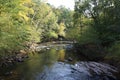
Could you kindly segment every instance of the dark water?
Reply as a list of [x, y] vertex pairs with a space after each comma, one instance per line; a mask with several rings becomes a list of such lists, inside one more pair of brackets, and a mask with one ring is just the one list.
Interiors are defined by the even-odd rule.
[[[92, 62], [91, 64], [91, 62], [81, 61], [83, 63], [79, 63], [80, 66], [75, 66], [77, 65], [76, 63], [81, 60], [85, 60], [82, 56], [82, 58], [72, 50], [69, 49], [73, 46], [69, 45], [55, 45], [50, 48], [45, 48], [41, 51], [37, 53], [31, 53], [30, 52], [29, 57], [25, 62], [19, 63], [11, 69], [11, 75], [5, 76], [2, 77], [4, 78], [0, 80], [118, 80], [113, 76], [108, 76], [113, 74], [110, 72], [109, 71], [113, 68], [108, 67], [106, 67], [110, 69], [104, 69], [106, 70], [110, 70], [106, 72], [109, 72], [107, 73], [104, 72], [104, 74], [102, 73], [104, 75], [98, 74], [94, 74], [94, 71], [92, 72], [91, 73], [89, 69], [88, 71], [88, 66], [96, 67], [97, 68], [96, 69], [100, 70], [99, 66], [101, 68], [105, 66], [102, 66], [102, 67], [99, 64], [96, 65], [96, 63]], [[95, 64], [95, 66], [93, 66], [94, 64]], [[87, 64], [87, 68], [86, 66]]]

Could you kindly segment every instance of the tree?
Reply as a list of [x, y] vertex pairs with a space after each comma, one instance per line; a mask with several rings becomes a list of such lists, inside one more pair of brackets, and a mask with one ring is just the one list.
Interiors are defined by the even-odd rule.
[[36, 28], [36, 32], [37, 30], [41, 35], [40, 36], [42, 40], [43, 41], [47, 41], [51, 39], [52, 38], [57, 38], [57, 33], [58, 29], [57, 18], [49, 5], [48, 5], [42, 1], [37, 1], [35, 6], [33, 8], [35, 12], [32, 16], [31, 19], [32, 17], [31, 23], [32, 21], [32, 25]]
[[32, 0], [16, 0], [18, 1], [14, 0], [8, 0], [4, 1], [0, 0], [0, 12], [1, 10], [0, 15], [0, 26], [1, 24], [0, 29], [0, 52], [3, 53], [9, 53], [11, 52], [12, 54], [12, 51], [18, 50], [22, 48], [23, 48], [25, 42], [28, 41], [29, 41], [29, 37], [31, 36], [29, 33], [28, 28], [30, 28], [29, 22], [29, 18], [30, 19], [28, 15], [31, 14], [33, 14], [33, 9], [32, 11], [31, 6], [34, 4], [30, 1]]
[[65, 37], [65, 28], [66, 28], [64, 24], [65, 23], [60, 23], [58, 33], [59, 36], [64, 37]]
[[119, 38], [119, 32], [116, 30], [120, 29], [118, 28], [119, 20], [117, 17], [119, 17], [119, 14], [116, 15], [116, 14], [118, 10], [118, 4], [115, 3], [120, 3], [119, 1], [113, 0], [83, 0], [85, 1], [81, 0], [76, 0], [75, 9], [74, 23], [76, 24], [83, 23], [80, 19], [79, 21], [79, 17], [81, 20], [81, 16], [83, 16], [87, 18], [89, 20], [91, 20], [91, 24], [90, 22], [91, 27], [93, 27], [98, 36], [99, 41], [99, 45], [100, 44], [104, 46], [106, 46], [110, 45], [116, 41], [119, 40], [120, 36]]

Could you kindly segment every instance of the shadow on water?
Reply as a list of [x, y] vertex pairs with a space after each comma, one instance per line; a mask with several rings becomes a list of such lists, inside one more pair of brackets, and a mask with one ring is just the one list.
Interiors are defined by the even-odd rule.
[[[50, 48], [46, 48], [42, 50], [37, 53], [31, 54], [33, 53], [29, 54], [29, 56], [30, 58], [25, 61], [26, 62], [18, 63], [16, 66], [12, 67], [11, 72], [12, 74], [8, 76], [3, 76], [4, 79], [2, 80], [118, 80], [111, 76], [114, 78], [110, 78], [112, 77], [105, 74], [106, 75], [96, 75], [92, 76], [88, 74], [94, 74], [94, 72], [90, 73], [89, 71], [92, 69], [88, 69], [88, 67], [92, 66], [93, 67], [97, 67], [96, 69], [100, 66], [98, 63], [98, 67], [96, 64], [97, 63], [88, 63], [84, 62], [77, 64], [80, 65], [79, 68], [76, 65], [77, 62], [81, 60], [86, 60], [82, 57], [81, 59], [74, 51], [68, 49], [67, 47], [72, 45], [62, 45], [60, 46], [53, 46]], [[110, 70], [110, 66], [109, 69], [104, 69], [106, 70]], [[101, 68], [104, 67], [103, 65]], [[82, 64], [85, 63], [87, 63], [86, 64]], [[102, 72], [101, 72], [102, 74], [104, 73]], [[87, 67], [85, 66], [87, 65]], [[99, 68], [98, 70], [100, 70]]]

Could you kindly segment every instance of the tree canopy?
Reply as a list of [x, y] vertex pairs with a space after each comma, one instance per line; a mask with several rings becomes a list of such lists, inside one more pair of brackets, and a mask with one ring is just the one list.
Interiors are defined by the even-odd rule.
[[[65, 6], [60, 6], [57, 8], [47, 3], [43, 0], [4, 0], [6, 1], [0, 0], [0, 52], [3, 53], [11, 53], [14, 51], [19, 50], [25, 47], [28, 42], [36, 42], [34, 43], [40, 42], [44, 42], [48, 41], [57, 40], [61, 37], [65, 38], [67, 40], [71, 40], [75, 41], [79, 44], [87, 44], [91, 43], [99, 45], [105, 48], [107, 48], [107, 50], [111, 52], [115, 50], [117, 48], [119, 48], [120, 32], [120, 5], [120, 1], [118, 0], [75, 0], [75, 6], [74, 11], [71, 10], [64, 7]], [[116, 52], [117, 53], [120, 51]]]

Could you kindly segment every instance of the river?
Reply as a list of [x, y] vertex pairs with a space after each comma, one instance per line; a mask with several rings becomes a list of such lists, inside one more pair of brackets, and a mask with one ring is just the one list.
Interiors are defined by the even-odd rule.
[[0, 80], [117, 80], [117, 79], [114, 75], [117, 71], [117, 69], [112, 66], [109, 65], [104, 63], [100, 62], [87, 61], [84, 57], [82, 57], [73, 50], [72, 49], [72, 45], [70, 44], [53, 44], [55, 45], [43, 46], [39, 46], [38, 48], [38, 52], [36, 53], [31, 53], [29, 54], [29, 58], [24, 61], [25, 62], [18, 63], [12, 67], [9, 68], [11, 74], [10, 75], [6, 75], [2, 76]]

